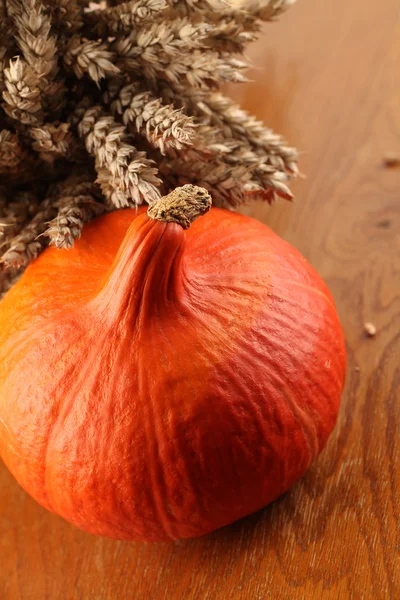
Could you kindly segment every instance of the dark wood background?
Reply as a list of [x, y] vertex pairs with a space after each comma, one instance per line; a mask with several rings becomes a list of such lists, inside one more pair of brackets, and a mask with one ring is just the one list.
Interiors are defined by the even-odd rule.
[[[308, 176], [294, 185], [297, 200], [294, 205], [282, 202], [272, 207], [254, 205], [245, 210], [266, 222], [300, 249], [328, 282], [335, 297], [348, 344], [348, 378], [338, 425], [323, 455], [305, 477], [292, 490], [265, 510], [204, 538], [176, 543], [152, 545], [121, 543], [88, 536], [41, 509], [17, 485], [1, 464], [0, 470], [0, 600], [227, 600], [400, 599], [400, 169], [384, 169], [381, 159], [387, 150], [400, 150], [400, 0], [300, 0], [278, 23], [267, 26], [264, 38], [251, 49], [255, 82], [235, 90], [235, 97], [303, 151], [301, 169]], [[368, 320], [377, 326], [377, 336], [367, 339], [362, 326]]]

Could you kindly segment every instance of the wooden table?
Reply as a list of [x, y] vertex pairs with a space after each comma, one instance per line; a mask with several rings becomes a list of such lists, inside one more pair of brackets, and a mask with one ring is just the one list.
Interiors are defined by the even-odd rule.
[[[89, 536], [42, 510], [17, 485], [4, 467], [0, 467], [0, 600], [225, 600], [400, 599], [400, 170], [384, 168], [381, 161], [386, 150], [400, 150], [400, 5], [398, 0], [381, 2], [352, 0], [302, 0], [276, 24], [268, 25], [263, 39], [250, 50], [257, 67], [254, 73], [255, 82], [234, 92], [242, 102], [303, 151], [301, 167], [307, 177], [294, 184], [297, 200], [294, 205], [282, 202], [271, 208], [255, 204], [248, 209], [297, 246], [326, 279], [337, 301], [348, 345], [348, 378], [338, 425], [323, 455], [305, 477], [283, 497], [263, 511], [202, 539], [166, 544], [148, 545], [116, 542]], [[363, 331], [366, 320], [375, 323], [378, 335], [369, 339]]]

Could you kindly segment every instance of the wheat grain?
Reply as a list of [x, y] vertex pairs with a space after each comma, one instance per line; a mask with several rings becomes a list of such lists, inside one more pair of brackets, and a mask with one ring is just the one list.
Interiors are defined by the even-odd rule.
[[115, 0], [95, 2], [87, 0], [0, 0], [0, 89], [3, 112], [0, 116], [0, 174], [3, 187], [0, 191], [0, 295], [29, 262], [50, 243], [57, 247], [70, 247], [80, 235], [84, 223], [106, 210], [157, 202], [161, 193], [183, 183], [196, 183], [208, 189], [217, 205], [236, 206], [253, 196], [269, 202], [276, 197], [292, 198], [287, 182], [297, 171], [297, 152], [281, 138], [218, 91], [223, 82], [245, 82], [246, 63], [237, 55], [259, 34], [261, 20], [273, 20], [291, 4], [291, 0], [259, 0], [243, 4], [226, 0]]

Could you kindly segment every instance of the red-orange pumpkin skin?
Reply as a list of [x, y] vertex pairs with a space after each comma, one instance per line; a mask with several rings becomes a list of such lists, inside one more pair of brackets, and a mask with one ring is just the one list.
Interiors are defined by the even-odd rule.
[[329, 290], [303, 257], [264, 225], [247, 217], [214, 208], [185, 231], [177, 224], [151, 220], [145, 212], [126, 209], [102, 216], [85, 227], [81, 239], [71, 251], [47, 249], [30, 267], [0, 303], [0, 454], [23, 488], [42, 505], [88, 532], [120, 539], [152, 541], [200, 536], [263, 507], [288, 489], [302, 475], [323, 448], [336, 422], [345, 374], [345, 349], [341, 327]]

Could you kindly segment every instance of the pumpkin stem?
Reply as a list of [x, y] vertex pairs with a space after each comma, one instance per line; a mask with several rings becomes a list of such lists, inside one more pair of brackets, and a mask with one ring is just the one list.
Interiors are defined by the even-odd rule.
[[193, 221], [201, 215], [206, 213], [211, 207], [212, 203], [211, 197], [206, 189], [189, 184], [177, 188], [170, 193], [151, 205], [148, 210], [147, 213], [150, 218], [164, 222], [171, 222], [178, 223], [184, 229], [188, 229]]

